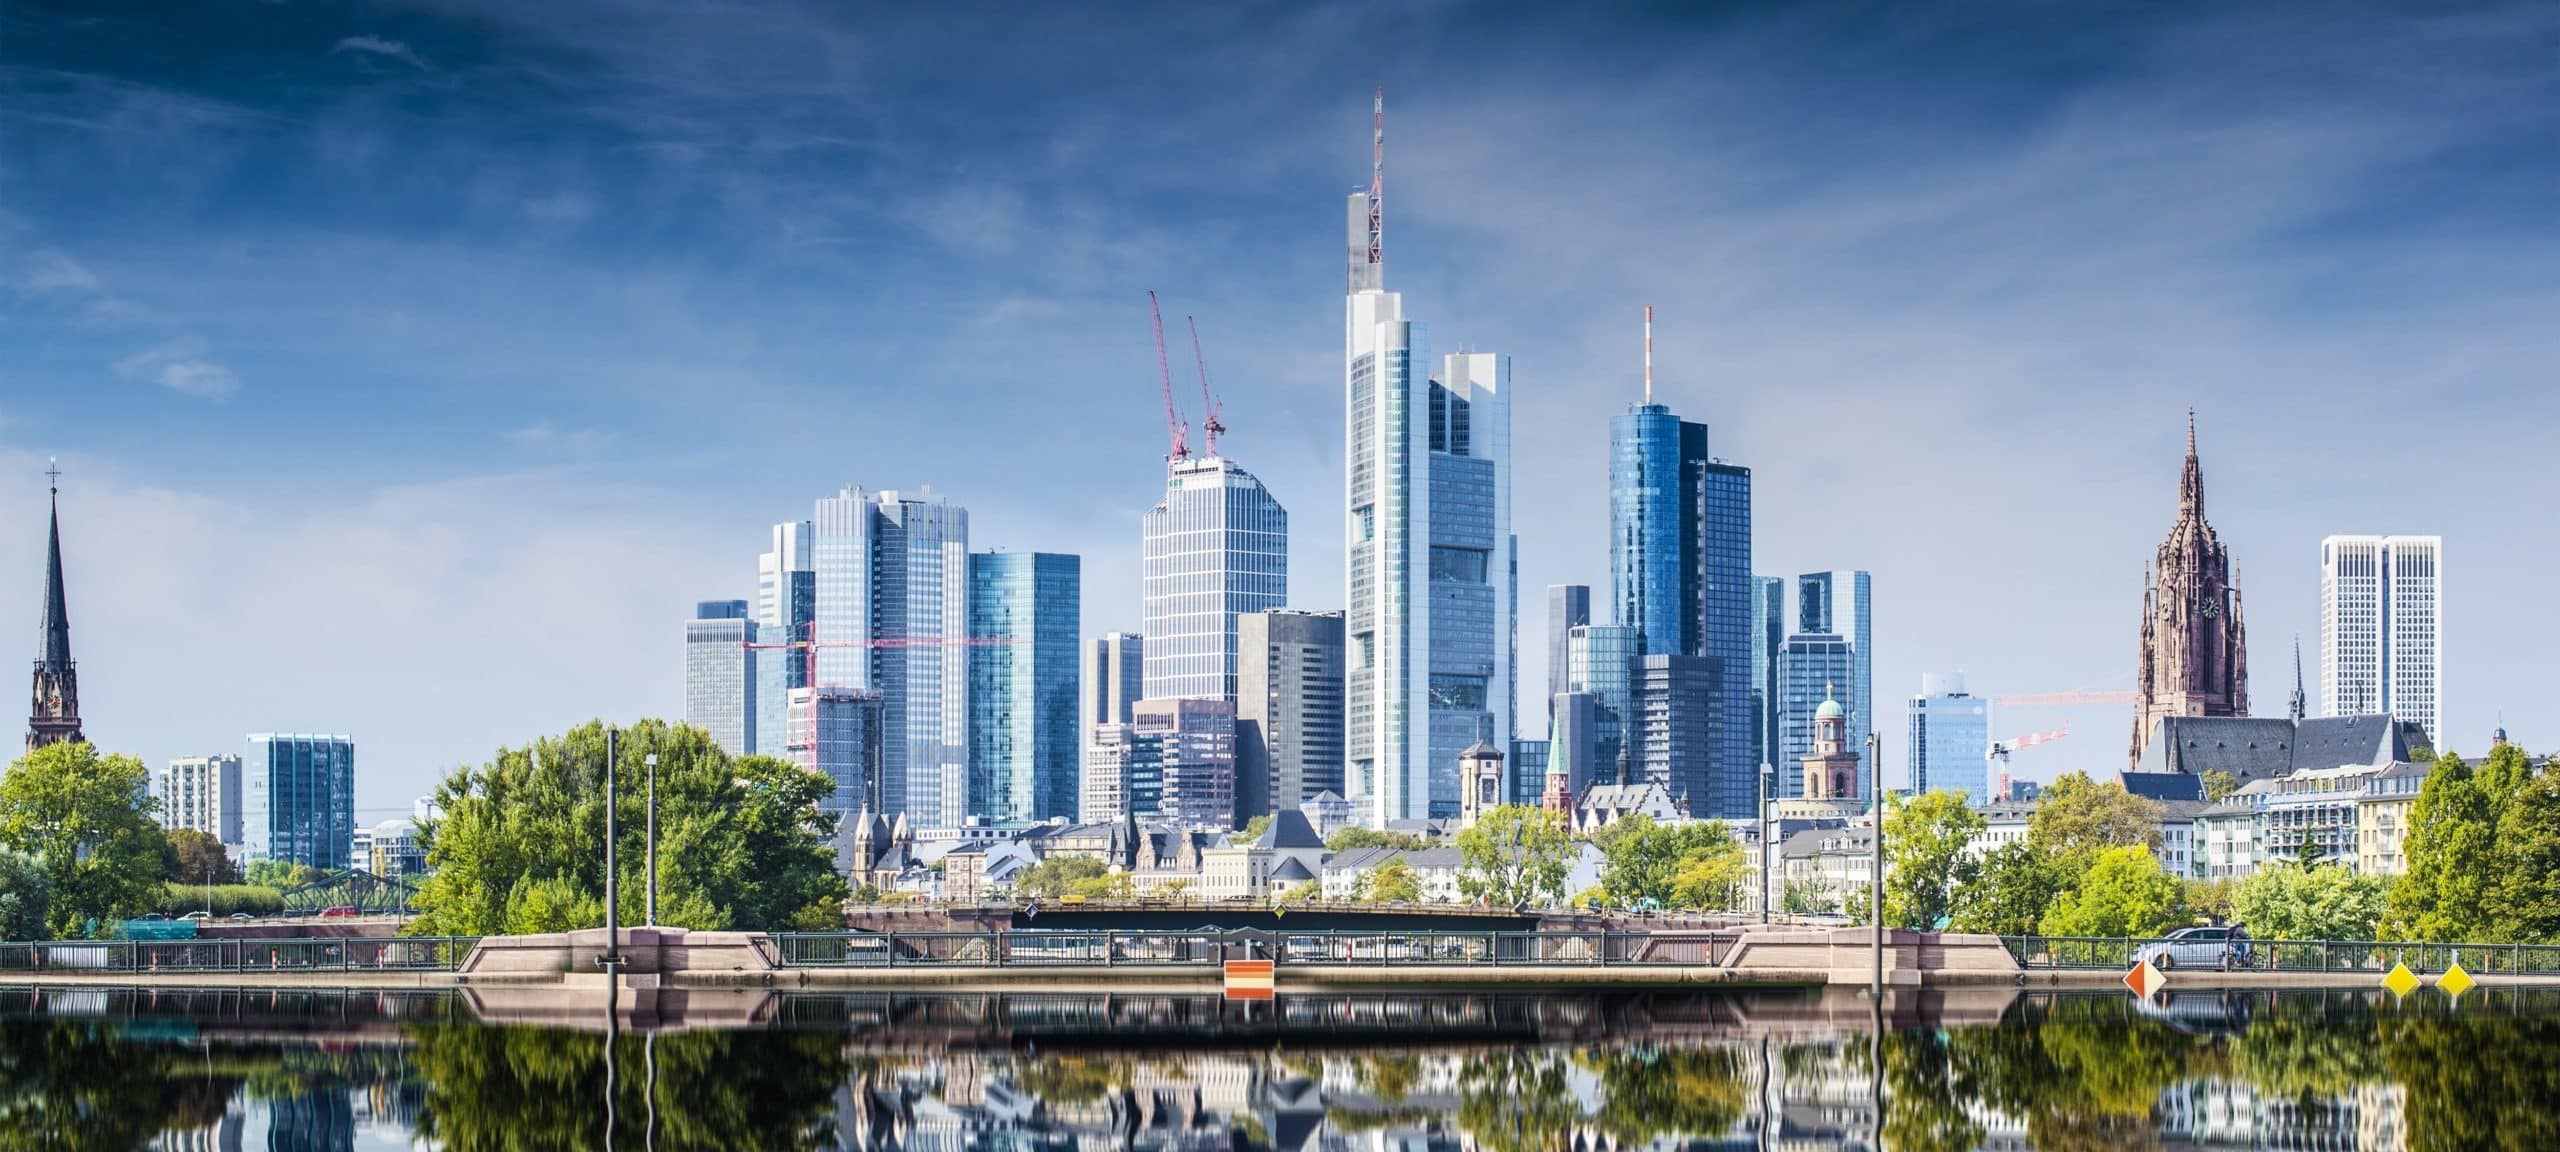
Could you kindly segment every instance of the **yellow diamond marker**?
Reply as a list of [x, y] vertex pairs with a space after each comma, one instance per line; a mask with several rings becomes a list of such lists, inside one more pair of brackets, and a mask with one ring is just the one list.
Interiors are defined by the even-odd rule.
[[2478, 981], [2474, 978], [2456, 961], [2437, 979], [2436, 986], [2449, 997], [2457, 998], [2477, 985]]
[[2383, 979], [2384, 986], [2399, 997], [2405, 997], [2422, 985], [2422, 981], [2403, 963], [2395, 963], [2394, 967]]

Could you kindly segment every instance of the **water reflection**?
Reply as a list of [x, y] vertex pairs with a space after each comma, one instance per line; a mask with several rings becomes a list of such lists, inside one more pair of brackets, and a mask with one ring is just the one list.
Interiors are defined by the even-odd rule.
[[1857, 1002], [1808, 996], [1334, 997], [1248, 1006], [1189, 996], [790, 997], [770, 1006], [771, 1027], [639, 1035], [482, 1023], [448, 998], [108, 993], [45, 996], [0, 991], [0, 1152], [11, 1149], [765, 1149], [1480, 1149], [1489, 1152], [1636, 1149], [2050, 1149], [2196, 1148], [2341, 1150], [2560, 1148], [2560, 995], [2477, 992], [2459, 1006], [2357, 993], [2204, 996], [2139, 1007], [2124, 996], [1926, 997], [1895, 1003], [1879, 1047]]

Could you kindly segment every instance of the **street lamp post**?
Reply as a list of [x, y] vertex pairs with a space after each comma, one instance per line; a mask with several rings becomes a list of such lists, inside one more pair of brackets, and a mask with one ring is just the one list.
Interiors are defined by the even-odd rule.
[[1771, 794], [1774, 790], [1774, 766], [1765, 762], [1760, 766], [1759, 783], [1759, 809], [1760, 889], [1761, 901], [1760, 920], [1763, 925], [1771, 923], [1772, 903], [1771, 882], [1775, 832], [1770, 813]]
[[611, 972], [620, 963], [616, 842], [618, 838], [618, 791], [617, 787], [618, 731], [608, 727], [605, 772], [606, 822], [604, 859], [605, 863], [604, 897], [607, 938], [603, 954], [598, 957], [598, 964]]
[[645, 922], [652, 927], [656, 925], [658, 878], [656, 833], [657, 798], [656, 776], [659, 756], [653, 751], [644, 758], [647, 768], [647, 793], [645, 847], [646, 892], [645, 897]]
[[1871, 993], [1880, 1003], [1884, 948], [1884, 932], [1882, 920], [1883, 830], [1884, 813], [1882, 804], [1880, 742], [1876, 734], [1871, 731], [1866, 735], [1870, 781], [1870, 810], [1873, 823], [1870, 882], [1871, 904], [1870, 915], [1873, 962]]

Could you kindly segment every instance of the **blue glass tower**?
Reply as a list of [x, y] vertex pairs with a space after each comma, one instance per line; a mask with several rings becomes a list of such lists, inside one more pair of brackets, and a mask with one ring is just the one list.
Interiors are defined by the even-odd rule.
[[967, 814], [995, 821], [1025, 821], [1076, 816], [1079, 792], [1078, 686], [1080, 647], [1080, 557], [1041, 553], [979, 553], [969, 557], [968, 616], [971, 637], [1003, 641], [969, 648]]
[[1710, 460], [1699, 467], [1699, 543], [1697, 551], [1697, 618], [1701, 621], [1695, 654], [1707, 658], [1711, 702], [1705, 794], [1687, 797], [1693, 817], [1749, 820], [1756, 814], [1760, 752], [1754, 738], [1757, 667], [1754, 657], [1759, 633], [1753, 613], [1751, 474], [1747, 468]]
[[1643, 636], [1644, 652], [1655, 654], [1695, 654], [1702, 621], [1698, 610], [1700, 534], [1705, 524], [1699, 513], [1698, 471], [1707, 463], [1708, 427], [1678, 419], [1665, 404], [1636, 405], [1612, 420], [1611, 485], [1612, 622], [1636, 630]]
[[324, 869], [348, 868], [354, 829], [353, 744], [346, 736], [290, 734], [251, 734], [243, 768], [246, 802], [246, 855], [252, 860], [274, 860]]

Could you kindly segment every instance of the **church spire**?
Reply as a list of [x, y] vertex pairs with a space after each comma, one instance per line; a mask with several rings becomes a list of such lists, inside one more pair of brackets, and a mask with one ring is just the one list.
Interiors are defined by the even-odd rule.
[[2181, 483], [2181, 518], [2202, 518], [2203, 488], [2197, 447], [2194, 409], [2190, 408], [2187, 414], [2187, 441]]
[[2307, 699], [2302, 668], [2301, 647], [2298, 634], [2294, 640], [2294, 662], [2295, 684], [2290, 701], [2290, 717], [2298, 723], [2305, 719], [2307, 714]]
[[47, 472], [50, 494], [49, 537], [44, 611], [40, 627], [40, 654], [34, 669], [27, 748], [31, 751], [55, 743], [83, 740], [77, 705], [76, 669], [71, 653], [66, 594], [62, 568], [58, 503], [60, 470], [50, 465]]

